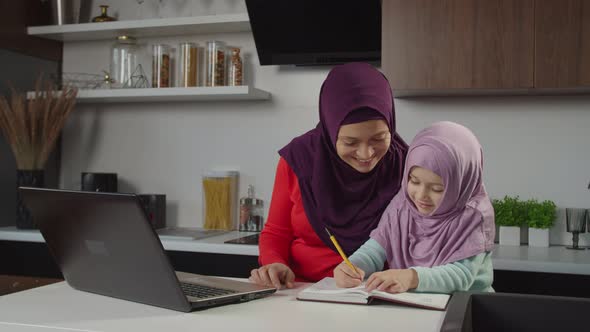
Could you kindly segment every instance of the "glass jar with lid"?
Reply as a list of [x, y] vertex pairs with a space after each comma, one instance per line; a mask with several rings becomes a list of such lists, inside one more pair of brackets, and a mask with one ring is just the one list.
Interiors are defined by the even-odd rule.
[[200, 71], [199, 68], [199, 51], [197, 46], [195, 43], [185, 42], [180, 44], [179, 49], [178, 74], [177, 73], [178, 80], [177, 87], [194, 87], [198, 85], [198, 79]]
[[226, 47], [224, 43], [219, 41], [209, 41], [206, 45], [206, 76], [205, 80], [206, 86], [223, 86], [227, 84], [225, 84], [226, 54]]
[[153, 46], [152, 74], [152, 88], [164, 88], [171, 87], [171, 70], [171, 53], [170, 46], [166, 44], [157, 44]]
[[240, 48], [234, 47], [236, 48], [231, 48], [231, 55], [229, 59], [228, 74], [228, 78], [227, 85], [232, 86], [239, 86], [243, 85], [243, 63], [240, 54]]
[[228, 230], [232, 230], [238, 228], [237, 227], [238, 179], [239, 173], [236, 171], [210, 171], [202, 176], [203, 192], [203, 229]]
[[240, 200], [240, 205], [239, 224], [238, 231], [247, 231], [260, 232], [263, 227], [263, 200], [256, 198], [254, 192], [254, 187], [250, 184], [248, 188], [248, 193], [247, 197], [242, 197]]
[[122, 35], [117, 37], [116, 43], [112, 46], [111, 51], [110, 73], [111, 87], [116, 88], [129, 88], [133, 86], [131, 79], [138, 66], [138, 48], [136, 39], [130, 36]]

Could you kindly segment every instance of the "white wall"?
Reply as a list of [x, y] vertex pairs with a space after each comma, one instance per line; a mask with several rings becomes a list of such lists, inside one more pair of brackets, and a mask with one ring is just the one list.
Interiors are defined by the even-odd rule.
[[[234, 167], [241, 171], [240, 196], [244, 195], [248, 184], [254, 184], [260, 197], [268, 203], [271, 195], [278, 150], [296, 136], [312, 128], [318, 121], [317, 105], [319, 88], [329, 69], [325, 67], [259, 66], [251, 33], [236, 33], [141, 40], [146, 45], [163, 42], [176, 45], [181, 41], [193, 41], [203, 46], [208, 39], [223, 40], [233, 45], [242, 47], [247, 58], [246, 82], [272, 93], [272, 100], [247, 102], [142, 103], [79, 106], [64, 130], [62, 169], [62, 183], [65, 188], [78, 189], [80, 184], [80, 171], [118, 172], [122, 191], [166, 193], [168, 200], [168, 224], [190, 227], [201, 226], [201, 174], [211, 168]], [[590, 207], [590, 191], [586, 190], [590, 176], [590, 96], [528, 97], [472, 97], [395, 99], [399, 133], [409, 142], [418, 130], [436, 120], [452, 120], [467, 125], [477, 134], [484, 148], [486, 185], [491, 196], [519, 195], [523, 198], [553, 199], [559, 207]], [[82, 43], [67, 43], [64, 47], [64, 71], [97, 73], [108, 68], [110, 41]], [[193, 14], [204, 8], [206, 13], [243, 12], [245, 7], [240, 1], [176, 1]], [[571, 239], [561, 216], [551, 235], [551, 243], [570, 243]], [[137, 19], [137, 3], [133, 1], [119, 1], [125, 6], [116, 10], [120, 19]], [[158, 16], [145, 7], [142, 12], [144, 17]], [[590, 243], [590, 235], [582, 235], [582, 243]], [[179, 11], [168, 10], [165, 15]], [[175, 4], [170, 0], [163, 3]]]
[[[472, 129], [478, 137], [484, 149], [484, 175], [487, 189], [491, 197], [502, 197], [506, 195], [518, 195], [522, 198], [552, 199], [559, 207], [579, 207], [590, 208], [590, 192], [587, 188], [590, 176], [590, 96], [526, 96], [522, 97], [473, 97], [402, 99], [396, 99], [398, 126], [401, 135], [409, 140], [421, 128], [432, 122], [440, 120], [449, 120], [461, 123]], [[551, 233], [551, 243], [571, 243], [571, 234], [565, 232], [565, 219], [564, 212], [560, 210], [557, 223]], [[581, 241], [589, 244], [590, 234], [581, 235]]]

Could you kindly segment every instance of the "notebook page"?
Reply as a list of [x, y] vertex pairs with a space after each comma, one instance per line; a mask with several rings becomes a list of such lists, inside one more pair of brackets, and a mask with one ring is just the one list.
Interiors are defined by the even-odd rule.
[[359, 286], [352, 288], [339, 288], [336, 284], [334, 278], [325, 278], [302, 291], [303, 292], [310, 292], [322, 294], [340, 294], [351, 293], [360, 294], [365, 296], [369, 296], [365, 289], [364, 283]]
[[374, 290], [370, 294], [373, 296], [384, 299], [390, 299], [406, 303], [409, 303], [428, 307], [432, 307], [444, 309], [451, 296], [447, 294], [421, 293], [415, 293], [409, 292], [394, 294], [386, 292]]

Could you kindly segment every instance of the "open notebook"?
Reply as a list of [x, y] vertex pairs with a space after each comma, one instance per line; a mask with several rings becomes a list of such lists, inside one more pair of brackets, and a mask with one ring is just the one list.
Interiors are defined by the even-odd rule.
[[297, 300], [303, 300], [327, 302], [334, 302], [358, 304], [368, 304], [374, 299], [378, 299], [405, 305], [436, 310], [445, 310], [447, 304], [450, 298], [449, 294], [415, 293], [408, 292], [395, 294], [374, 290], [370, 292], [366, 292], [364, 283], [358, 287], [352, 288], [341, 288], [337, 287], [334, 278], [327, 277], [298, 293]]

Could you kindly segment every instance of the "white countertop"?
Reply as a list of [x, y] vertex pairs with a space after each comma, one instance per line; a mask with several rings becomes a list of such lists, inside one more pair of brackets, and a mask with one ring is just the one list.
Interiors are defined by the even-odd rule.
[[495, 270], [504, 270], [534, 272], [557, 273], [586, 275], [590, 275], [590, 250], [572, 250], [568, 249], [564, 246], [552, 246], [547, 248], [531, 247], [525, 245], [517, 246], [501, 246], [497, 245], [492, 254], [492, 263]]
[[[259, 253], [257, 245], [239, 244], [226, 244], [225, 241], [234, 239], [249, 235], [257, 234], [253, 232], [244, 232], [233, 231], [226, 233], [197, 240], [189, 239], [182, 237], [175, 239], [171, 236], [161, 236], [160, 239], [164, 248], [167, 250], [176, 251], [195, 252], [239, 255], [258, 256]], [[25, 230], [12, 227], [0, 227], [0, 240], [11, 241], [34, 242], [44, 242], [44, 239], [38, 230]]]
[[[502, 270], [532, 272], [559, 273], [569, 274], [590, 275], [590, 250], [570, 250], [562, 246], [553, 246], [546, 248], [529, 247], [525, 245], [517, 246], [497, 246], [492, 255], [492, 263], [495, 270]], [[256, 233], [232, 231], [227, 233], [198, 240], [191, 240], [184, 238], [174, 239], [170, 236], [160, 237], [165, 250], [192, 252], [258, 256], [258, 245], [234, 244], [226, 244], [225, 241]], [[36, 242], [45, 242], [38, 230], [21, 230], [14, 227], [0, 227], [0, 240], [11, 241]]]

